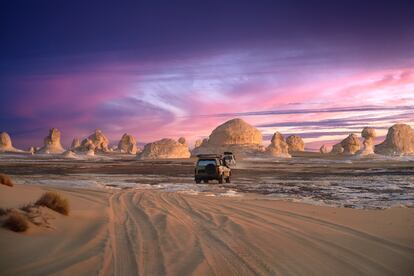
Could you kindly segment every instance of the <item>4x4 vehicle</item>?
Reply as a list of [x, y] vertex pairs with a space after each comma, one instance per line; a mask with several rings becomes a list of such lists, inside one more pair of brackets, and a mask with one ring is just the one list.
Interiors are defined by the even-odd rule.
[[223, 159], [226, 165], [230, 167], [232, 167], [236, 166], [236, 159], [235, 155], [231, 152], [224, 152], [224, 154]]
[[227, 182], [225, 183], [230, 183], [231, 179], [231, 170], [226, 164], [224, 160], [222, 155], [218, 155], [210, 154], [208, 155], [198, 155], [198, 160], [196, 164], [195, 171], [195, 183], [201, 183], [201, 181], [208, 183], [209, 180], [218, 180], [219, 183]]

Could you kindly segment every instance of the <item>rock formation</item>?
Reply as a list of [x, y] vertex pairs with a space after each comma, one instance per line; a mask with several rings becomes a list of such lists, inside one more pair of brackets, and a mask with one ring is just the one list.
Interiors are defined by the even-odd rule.
[[80, 139], [78, 138], [74, 138], [71, 145], [71, 150], [75, 150], [81, 146]]
[[55, 154], [59, 154], [64, 152], [65, 151], [61, 144], [60, 140], [61, 138], [61, 134], [59, 130], [55, 128], [53, 128], [49, 130], [49, 134], [44, 139], [44, 146], [37, 151], [37, 153]]
[[187, 145], [182, 144], [175, 140], [167, 138], [147, 144], [145, 146], [141, 153], [140, 152], [137, 156], [138, 159], [158, 159], [179, 158], [189, 158], [191, 154]]
[[80, 147], [77, 148], [79, 149], [77, 150], [86, 152], [91, 151], [95, 151], [95, 145], [91, 139], [87, 138], [85, 138], [81, 143]]
[[414, 155], [414, 131], [409, 125], [405, 124], [395, 124], [389, 129], [385, 140], [380, 144], [375, 147], [375, 153], [385, 155]]
[[329, 149], [328, 148], [326, 145], [322, 145], [319, 150], [321, 154], [325, 154], [329, 153]]
[[275, 157], [290, 157], [289, 150], [288, 152], [289, 147], [284, 138], [282, 134], [278, 132], [275, 132], [271, 140], [271, 141], [270, 145], [266, 148], [266, 152], [272, 156]]
[[376, 134], [375, 129], [370, 127], [366, 127], [362, 130], [361, 135], [364, 139], [363, 144], [363, 148], [357, 152], [358, 155], [362, 155], [362, 156], [374, 154], [374, 145]]
[[342, 154], [344, 151], [344, 149], [340, 143], [338, 144], [333, 145], [330, 153], [333, 154]]
[[286, 142], [288, 145], [289, 153], [296, 152], [300, 152], [304, 151], [304, 144], [305, 146], [303, 139], [299, 136], [295, 135], [291, 135], [287, 137]]
[[360, 150], [361, 144], [359, 139], [356, 134], [351, 134], [339, 143], [333, 146], [331, 153], [336, 154], [341, 154], [352, 155], [356, 153]]
[[17, 149], [13, 147], [11, 139], [8, 133], [4, 132], [3, 131], [0, 135], [0, 152], [15, 152], [20, 150], [17, 150]]
[[132, 135], [125, 133], [121, 138], [121, 139], [118, 144], [118, 150], [124, 153], [132, 154], [136, 154], [138, 150], [136, 142], [136, 140]]
[[261, 132], [241, 119], [233, 119], [224, 123], [213, 130], [208, 139], [204, 139], [200, 145], [196, 144], [196, 146], [192, 152], [193, 156], [200, 154], [211, 154], [209, 153], [221, 154], [226, 151], [232, 152], [238, 156], [247, 156], [254, 155], [258, 153], [263, 153], [265, 149], [262, 145], [262, 136]]
[[196, 148], [201, 146], [203, 141], [200, 139], [199, 139], [195, 141], [195, 146], [194, 147]]
[[95, 151], [109, 152], [109, 139], [103, 134], [101, 130], [97, 129], [93, 134], [88, 137], [89, 141], [90, 139], [91, 141], [95, 147]]
[[185, 145], [186, 145], [186, 139], [184, 137], [180, 137], [178, 140], [179, 143]]
[[211, 145], [219, 145], [219, 146], [231, 144], [243, 145], [244, 144], [262, 144], [262, 136], [261, 132], [241, 119], [233, 119], [228, 121], [214, 129], [209, 137], [208, 143]]

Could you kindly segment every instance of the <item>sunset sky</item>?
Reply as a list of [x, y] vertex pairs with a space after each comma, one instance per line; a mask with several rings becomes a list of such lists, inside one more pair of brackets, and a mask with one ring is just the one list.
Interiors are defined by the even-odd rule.
[[396, 122], [414, 123], [414, 1], [129, 1], [95, 1], [0, 1], [0, 131], [8, 131], [17, 147], [40, 146], [50, 127], [61, 129], [64, 145], [69, 145], [74, 136], [83, 138], [99, 127], [115, 144], [125, 132], [134, 134], [141, 144], [166, 137], [176, 138], [183, 136], [192, 142], [208, 135], [215, 126], [234, 117], [242, 118], [260, 129], [268, 141], [275, 130], [286, 134], [300, 134], [311, 148], [343, 138], [351, 132], [359, 133], [363, 126], [374, 126], [381, 137], [386, 133], [386, 129]]

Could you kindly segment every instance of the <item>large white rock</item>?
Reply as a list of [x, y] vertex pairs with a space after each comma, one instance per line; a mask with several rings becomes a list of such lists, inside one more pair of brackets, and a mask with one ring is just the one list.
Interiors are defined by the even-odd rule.
[[305, 145], [303, 139], [299, 136], [295, 135], [291, 135], [287, 137], [286, 142], [288, 145], [289, 153], [296, 152], [300, 152], [304, 151], [304, 149]]
[[201, 143], [196, 141], [196, 147], [192, 150], [192, 155], [195, 156], [199, 154], [223, 154], [223, 152], [228, 151], [232, 152], [238, 156], [250, 156], [259, 154], [264, 152], [265, 149], [262, 145], [262, 136], [261, 132], [241, 119], [232, 119], [220, 125], [213, 130], [208, 139], [206, 138]]
[[376, 132], [374, 128], [370, 127], [366, 127], [362, 130], [361, 135], [364, 139], [363, 144], [363, 148], [357, 152], [357, 154], [363, 156], [370, 155], [374, 154], [374, 145], [376, 134]]
[[44, 146], [37, 151], [36, 153], [55, 154], [60, 154], [64, 152], [66, 150], [62, 147], [61, 142], [61, 134], [59, 130], [55, 128], [53, 128], [49, 130], [49, 134], [44, 139]]
[[125, 133], [121, 138], [118, 144], [118, 146], [117, 150], [118, 150], [124, 153], [132, 154], [136, 154], [138, 150], [137, 145], [137, 143], [135, 137], [130, 134]]
[[81, 146], [80, 139], [75, 137], [72, 142], [71, 146], [71, 150], [75, 150], [79, 148]]
[[333, 154], [339, 154], [352, 155], [356, 153], [360, 150], [361, 146], [360, 140], [359, 140], [358, 136], [354, 134], [351, 134], [339, 143], [334, 145], [331, 152]]
[[375, 147], [375, 153], [386, 155], [414, 155], [414, 131], [409, 125], [405, 124], [396, 124], [389, 128], [385, 141]]
[[291, 157], [289, 153], [289, 148], [282, 134], [278, 132], [275, 132], [271, 140], [271, 141], [270, 145], [266, 148], [266, 152], [270, 155], [274, 157], [280, 157], [287, 158]]
[[244, 121], [244, 120], [236, 118], [228, 121], [214, 129], [209, 137], [208, 143], [211, 145], [224, 145], [235, 144], [239, 145], [248, 144], [262, 144], [262, 136], [261, 132], [254, 127]]
[[9, 134], [5, 132], [2, 132], [0, 135], [0, 152], [17, 152], [21, 151], [13, 147], [12, 142], [12, 141]]
[[95, 151], [109, 152], [109, 139], [105, 136], [101, 130], [97, 129], [96, 129], [94, 133], [87, 138], [90, 140], [91, 140], [95, 147]]
[[329, 149], [328, 148], [326, 145], [322, 145], [319, 150], [321, 154], [325, 154], [329, 153]]
[[162, 139], [145, 145], [144, 149], [136, 157], [141, 160], [146, 159], [158, 159], [181, 158], [189, 158], [191, 154], [187, 145], [182, 144], [175, 140], [167, 138]]

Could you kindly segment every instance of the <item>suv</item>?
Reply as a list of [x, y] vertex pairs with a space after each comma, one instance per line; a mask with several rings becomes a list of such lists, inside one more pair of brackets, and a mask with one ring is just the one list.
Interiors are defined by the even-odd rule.
[[195, 171], [195, 181], [197, 184], [202, 182], [208, 183], [209, 180], [217, 180], [220, 184], [226, 181], [226, 183], [230, 183], [231, 179], [231, 170], [228, 166], [224, 160], [222, 155], [216, 155], [208, 154], [210, 155], [204, 154], [206, 155], [198, 155], [198, 160], [196, 164]]

